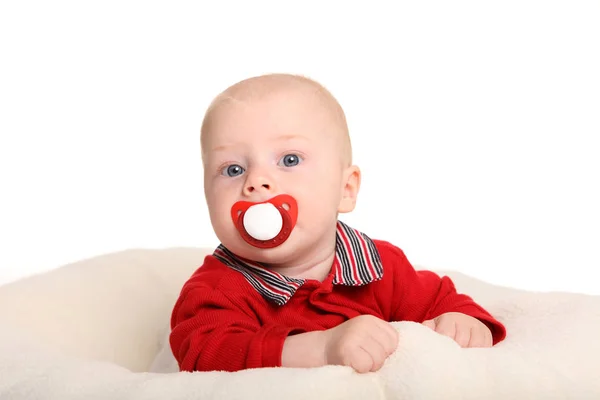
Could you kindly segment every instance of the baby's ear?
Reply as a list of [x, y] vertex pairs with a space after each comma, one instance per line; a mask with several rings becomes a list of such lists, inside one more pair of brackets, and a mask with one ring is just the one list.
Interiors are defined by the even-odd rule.
[[361, 178], [360, 169], [356, 166], [350, 166], [344, 171], [342, 183], [342, 195], [338, 210], [339, 213], [347, 213], [353, 211], [355, 207], [358, 193], [360, 188]]

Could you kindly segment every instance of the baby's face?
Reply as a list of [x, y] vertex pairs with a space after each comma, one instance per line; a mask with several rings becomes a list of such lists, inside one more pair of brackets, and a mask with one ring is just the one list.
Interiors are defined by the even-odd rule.
[[[321, 240], [332, 235], [335, 230], [338, 212], [348, 212], [354, 205], [354, 199], [349, 200], [347, 184], [351, 170], [356, 172], [354, 177], [358, 179], [357, 168], [347, 166], [342, 153], [343, 141], [347, 139], [331, 112], [318, 101], [312, 92], [300, 90], [290, 90], [267, 95], [260, 98], [242, 101], [228, 99], [223, 101], [211, 111], [211, 117], [202, 139], [204, 170], [204, 187], [212, 224], [216, 235], [223, 244], [239, 256], [265, 263], [286, 263], [310, 251]], [[238, 201], [262, 202], [280, 194], [290, 195], [296, 199], [298, 207], [298, 220], [289, 238], [280, 246], [270, 249], [258, 249], [246, 243], [237, 231], [231, 218], [231, 208]]]

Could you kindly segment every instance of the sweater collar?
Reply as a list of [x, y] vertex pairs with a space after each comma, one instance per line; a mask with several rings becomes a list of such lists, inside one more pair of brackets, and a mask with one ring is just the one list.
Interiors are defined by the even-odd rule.
[[[332, 284], [350, 286], [361, 286], [381, 279], [383, 275], [383, 268], [379, 253], [373, 241], [363, 233], [338, 220], [336, 235], [336, 251], [332, 269], [334, 276]], [[253, 262], [239, 257], [220, 244], [212, 255], [229, 267], [241, 273], [252, 287], [268, 300], [278, 305], [284, 305], [305, 282], [305, 279], [291, 278], [270, 270], [260, 263]]]

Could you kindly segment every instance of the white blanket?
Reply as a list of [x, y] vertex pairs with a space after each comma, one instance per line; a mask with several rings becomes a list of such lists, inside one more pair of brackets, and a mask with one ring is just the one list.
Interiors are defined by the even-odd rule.
[[463, 289], [471, 288], [476, 298], [508, 327], [507, 340], [491, 349], [462, 349], [451, 340], [441, 336], [418, 324], [403, 322], [395, 323], [401, 337], [399, 349], [378, 373], [359, 375], [347, 368], [331, 366], [312, 370], [282, 369], [249, 370], [236, 373], [135, 373], [110, 363], [80, 359], [39, 347], [23, 333], [5, 325], [0, 331], [0, 399], [46, 399], [50, 400], [89, 399], [290, 399], [495, 399], [600, 399], [600, 297], [561, 293], [536, 294], [495, 287], [457, 275], [455, 282]]
[[[127, 364], [137, 371], [155, 355], [166, 326], [166, 316], [179, 287], [197, 263], [200, 254], [191, 252], [185, 257], [178, 251], [182, 267], [176, 272], [165, 269], [165, 265], [175, 268], [174, 253], [151, 253], [142, 251], [92, 260], [95, 266], [77, 265], [54, 274], [54, 281], [46, 276], [14, 288], [0, 287], [0, 399], [18, 400], [23, 399], [69, 400], [74, 399], [195, 399], [283, 399], [495, 399], [600, 399], [600, 297], [562, 293], [533, 293], [495, 286], [452, 272], [447, 273], [454, 281], [459, 291], [468, 293], [506, 325], [509, 337], [492, 349], [462, 349], [452, 341], [418, 324], [403, 322], [394, 323], [400, 333], [400, 346], [379, 372], [360, 375], [345, 367], [331, 366], [308, 370], [279, 368], [248, 370], [235, 373], [160, 373], [134, 372], [116, 363]], [[155, 304], [162, 304], [159, 319], [150, 323], [142, 313], [151, 293]], [[133, 312], [145, 323], [134, 337], [109, 325], [111, 321], [131, 322], [127, 329], [135, 333]], [[97, 285], [100, 276], [114, 276], [116, 272], [123, 275], [112, 285]], [[81, 301], [65, 314], [67, 298]], [[149, 327], [156, 332], [149, 332], [140, 344], [129, 338], [142, 336]], [[115, 296], [112, 302], [99, 301], [99, 293]], [[56, 335], [58, 325], [68, 327], [64, 333]], [[115, 266], [112, 270], [104, 267], [107, 259]], [[151, 278], [138, 285], [144, 274]], [[25, 315], [12, 311], [27, 308]], [[172, 362], [172, 358], [163, 358], [162, 363]], [[139, 293], [132, 295], [133, 288], [139, 288]], [[38, 313], [37, 322], [31, 320]], [[162, 287], [165, 293], [156, 293]]]

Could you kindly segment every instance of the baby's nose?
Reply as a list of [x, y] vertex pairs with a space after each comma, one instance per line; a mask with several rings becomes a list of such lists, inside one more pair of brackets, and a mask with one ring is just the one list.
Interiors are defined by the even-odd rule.
[[249, 195], [256, 192], [271, 192], [274, 188], [272, 182], [264, 176], [254, 176], [249, 178], [246, 183], [244, 191], [246, 195]]
[[246, 188], [246, 190], [250, 193], [251, 193], [258, 190], [263, 190], [268, 191], [271, 189], [271, 185], [267, 183], [261, 183], [263, 184], [255, 185], [248, 185]]

